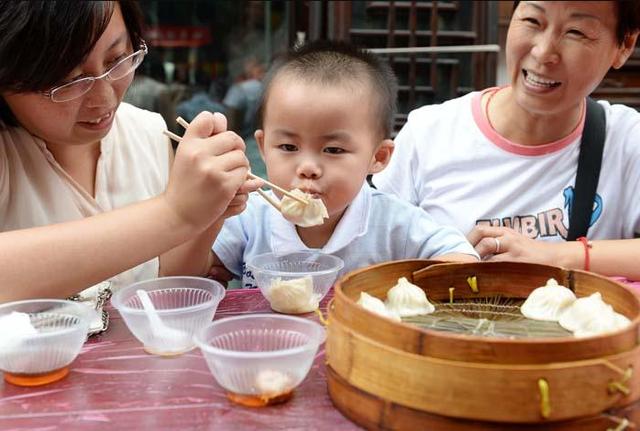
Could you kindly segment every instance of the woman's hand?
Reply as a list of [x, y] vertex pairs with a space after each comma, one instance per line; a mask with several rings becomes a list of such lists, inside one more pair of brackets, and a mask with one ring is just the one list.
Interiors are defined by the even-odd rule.
[[236, 193], [221, 218], [225, 219], [240, 214], [246, 208], [246, 204], [248, 200], [248, 195], [264, 185], [263, 180], [247, 178], [247, 179]]
[[243, 140], [235, 133], [226, 131], [226, 120], [222, 114], [217, 113], [201, 112], [189, 125], [177, 150], [168, 185], [164, 195], [167, 202], [177, 217], [178, 221], [192, 226], [199, 231], [203, 230], [221, 217], [234, 215], [242, 211], [246, 204], [246, 194], [259, 186], [259, 181], [247, 180], [249, 164], [244, 152], [245, 148]]
[[484, 261], [514, 261], [563, 266], [567, 258], [562, 251], [565, 243], [553, 243], [531, 239], [510, 228], [479, 225], [472, 229], [466, 237]]

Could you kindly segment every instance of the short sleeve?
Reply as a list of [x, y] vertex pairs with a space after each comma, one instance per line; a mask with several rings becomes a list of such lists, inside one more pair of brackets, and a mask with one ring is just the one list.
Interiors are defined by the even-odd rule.
[[226, 219], [222, 228], [213, 245], [212, 250], [220, 260], [228, 271], [234, 274], [235, 277], [241, 278], [243, 273], [244, 252], [248, 241], [248, 233], [244, 222], [248, 215], [245, 210], [242, 214]]
[[630, 128], [625, 144], [628, 150], [625, 156], [626, 164], [624, 174], [624, 191], [623, 200], [625, 203], [625, 225], [624, 230], [631, 233], [635, 237], [640, 237], [640, 199], [638, 199], [638, 190], [640, 190], [640, 114], [636, 120], [634, 125]]
[[402, 128], [394, 140], [395, 148], [388, 166], [381, 172], [373, 176], [372, 180], [376, 188], [382, 191], [396, 196], [403, 200], [411, 203], [414, 205], [419, 205], [417, 197], [415, 181], [413, 176], [417, 169], [415, 165], [418, 159], [414, 154], [417, 143], [416, 143], [412, 133], [412, 116], [410, 116], [408, 121]]
[[411, 219], [412, 219], [407, 230], [407, 237], [405, 251], [405, 256], [413, 256], [423, 258], [434, 258], [445, 254], [456, 253], [468, 254], [479, 259], [478, 255], [471, 244], [467, 240], [465, 236], [458, 230], [452, 227], [438, 224], [433, 218], [419, 208], [414, 209]]

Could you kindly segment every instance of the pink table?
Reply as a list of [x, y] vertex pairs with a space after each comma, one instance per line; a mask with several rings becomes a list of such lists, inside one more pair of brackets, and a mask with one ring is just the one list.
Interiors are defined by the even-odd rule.
[[[108, 332], [89, 341], [72, 366], [71, 372], [64, 380], [38, 388], [19, 388], [0, 381], [0, 430], [96, 430], [105, 429], [121, 431], [130, 429], [155, 431], [172, 429], [267, 430], [356, 430], [360, 428], [345, 418], [333, 406], [327, 392], [323, 348], [319, 352], [308, 376], [297, 389], [292, 400], [283, 405], [259, 409], [244, 408], [230, 403], [226, 398], [223, 390], [214, 380], [199, 350], [174, 358], [162, 358], [146, 354], [139, 343], [130, 333], [116, 311], [111, 309], [111, 326]], [[271, 312], [268, 304], [257, 290], [233, 290], [228, 292], [218, 309], [215, 318], [258, 312]], [[629, 418], [635, 423], [640, 423], [640, 409], [638, 402], [619, 411], [616, 416]], [[608, 426], [615, 423], [603, 416], [603, 422]], [[328, 298], [320, 305], [324, 312]], [[308, 318], [317, 320], [316, 316], [310, 314]], [[628, 283], [633, 287], [640, 288], [638, 284]]]
[[[173, 429], [268, 430], [355, 430], [360, 429], [334, 408], [328, 395], [326, 385], [323, 344], [308, 376], [296, 390], [293, 399], [284, 405], [255, 409], [237, 406], [227, 400], [224, 391], [215, 381], [198, 349], [176, 358], [162, 358], [145, 353], [140, 343], [133, 337], [116, 311], [111, 309], [111, 326], [107, 333], [90, 340], [72, 366], [70, 374], [62, 381], [36, 388], [20, 388], [0, 381], [0, 430], [92, 430], [103, 429], [124, 430], [131, 429], [156, 431]], [[257, 290], [230, 290], [220, 305], [215, 318], [258, 312], [271, 312], [268, 304]], [[314, 315], [308, 315], [312, 319], [318, 320]], [[321, 306], [326, 307], [326, 299]]]

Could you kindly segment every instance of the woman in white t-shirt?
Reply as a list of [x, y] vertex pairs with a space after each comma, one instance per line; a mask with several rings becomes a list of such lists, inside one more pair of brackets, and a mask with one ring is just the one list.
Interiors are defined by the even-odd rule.
[[570, 211], [572, 207], [580, 144], [585, 118], [586, 97], [596, 88], [610, 68], [620, 68], [634, 50], [640, 27], [640, 2], [634, 1], [583, 2], [517, 1], [507, 37], [506, 56], [511, 85], [473, 93], [438, 105], [426, 106], [413, 111], [395, 140], [396, 148], [389, 167], [373, 177], [373, 182], [381, 190], [393, 193], [425, 209], [441, 223], [449, 223], [468, 233], [468, 238], [482, 257], [493, 261], [508, 260], [536, 262], [640, 279], [640, 262], [638, 258], [640, 226], [640, 200], [636, 197], [640, 184], [640, 113], [628, 107], [599, 102], [605, 113], [607, 126], [601, 172], [587, 236], [579, 241], [566, 241]]
[[29, 297], [66, 297], [108, 278], [117, 286], [145, 278], [173, 274], [207, 274], [212, 238], [225, 217], [239, 213], [244, 208], [247, 194], [261, 184], [247, 180], [247, 161], [242, 140], [232, 132], [226, 132], [226, 120], [221, 116], [203, 112], [191, 124], [174, 158], [168, 140], [162, 133], [166, 126], [160, 116], [120, 102], [148, 48], [141, 38], [141, 14], [135, 1], [112, 2], [3, 2], [0, 12], [0, 188], [0, 302]]

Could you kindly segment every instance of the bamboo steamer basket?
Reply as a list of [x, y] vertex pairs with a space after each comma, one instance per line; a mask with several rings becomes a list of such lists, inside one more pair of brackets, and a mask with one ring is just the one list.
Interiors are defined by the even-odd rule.
[[[380, 264], [349, 273], [336, 283], [334, 299], [328, 309], [329, 321], [326, 347], [329, 393], [335, 405], [347, 416], [370, 429], [431, 429], [435, 430], [490, 429], [509, 429], [509, 424], [517, 429], [602, 429], [602, 412], [630, 405], [640, 398], [640, 349], [638, 339], [638, 327], [640, 323], [640, 302], [633, 292], [620, 284], [595, 274], [541, 265], [503, 262], [458, 264], [419, 260], [406, 260]], [[362, 291], [383, 299], [399, 277], [405, 277], [427, 291], [429, 298], [442, 302], [449, 300], [449, 288], [454, 287], [454, 298], [460, 299], [496, 296], [526, 298], [532, 290], [553, 278], [582, 297], [598, 291], [606, 302], [633, 322], [624, 330], [590, 338], [562, 337], [558, 338], [504, 339], [441, 332], [385, 319], [355, 304]], [[467, 278], [473, 276], [477, 278], [478, 292], [471, 291]]]

